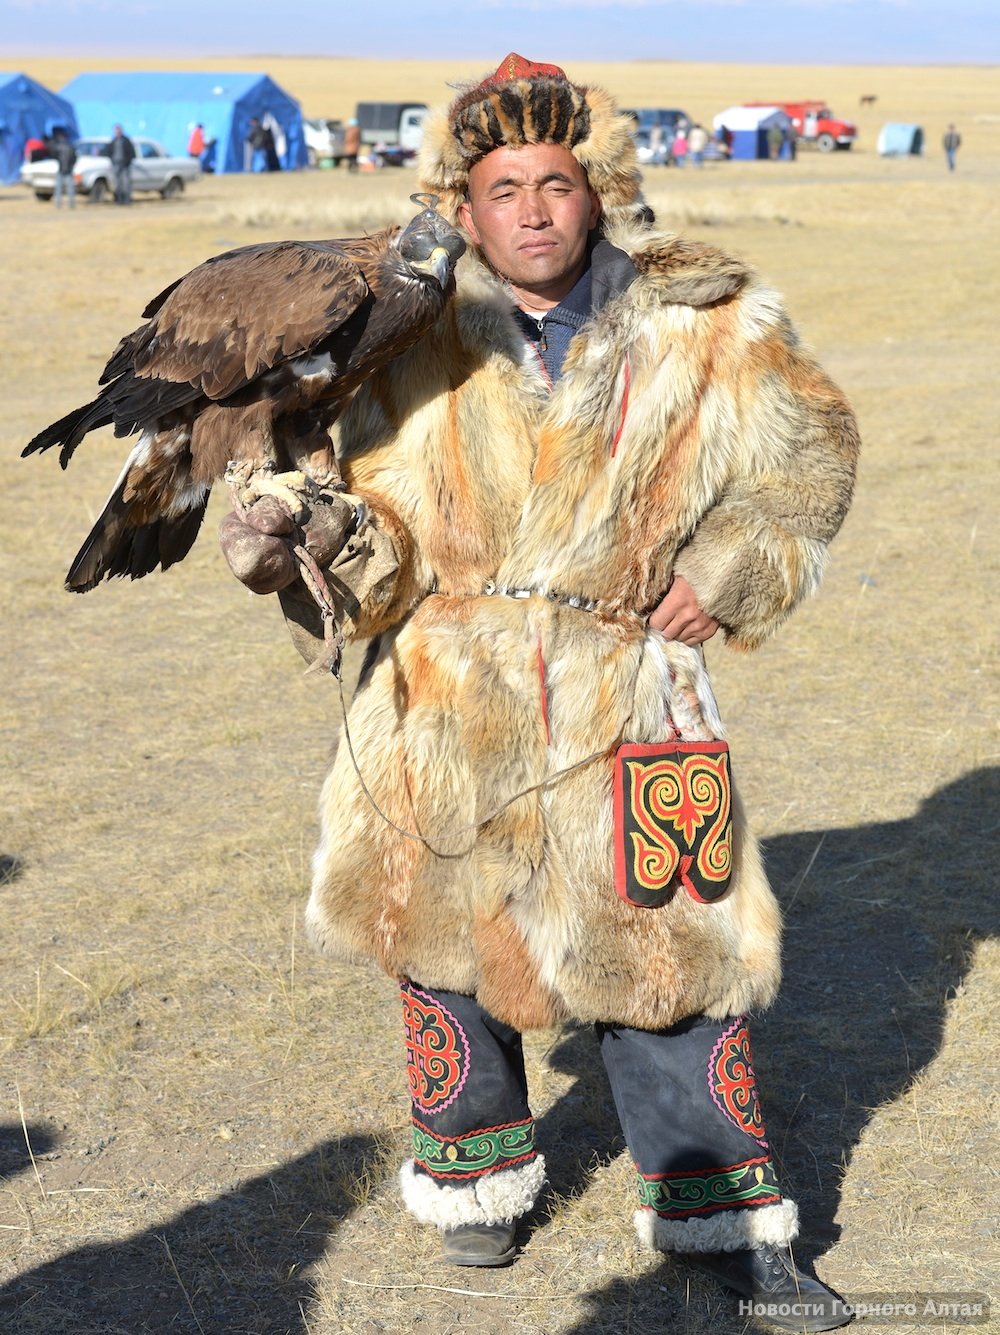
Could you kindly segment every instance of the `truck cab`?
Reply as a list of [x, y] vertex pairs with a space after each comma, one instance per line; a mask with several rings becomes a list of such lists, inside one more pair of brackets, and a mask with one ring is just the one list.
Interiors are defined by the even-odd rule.
[[361, 132], [361, 139], [363, 144], [397, 147], [414, 154], [420, 147], [423, 131], [423, 123], [428, 111], [427, 105], [423, 103], [387, 102], [358, 102], [356, 110], [356, 115]]

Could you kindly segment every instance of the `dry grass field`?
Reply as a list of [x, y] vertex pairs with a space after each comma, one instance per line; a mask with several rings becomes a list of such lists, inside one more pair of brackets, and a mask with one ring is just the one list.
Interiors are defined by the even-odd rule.
[[[438, 1262], [438, 1238], [402, 1217], [393, 1180], [408, 1128], [395, 986], [314, 958], [300, 933], [319, 786], [339, 718], [334, 687], [303, 675], [273, 604], [245, 593], [229, 575], [214, 540], [221, 495], [190, 558], [168, 573], [70, 598], [61, 578], [112, 484], [125, 451], [108, 433], [87, 441], [65, 475], [50, 456], [20, 461], [19, 449], [40, 427], [90, 396], [104, 360], [156, 291], [209, 254], [257, 239], [340, 234], [408, 215], [409, 175], [391, 169], [370, 178], [333, 172], [204, 179], [179, 200], [55, 210], [14, 187], [0, 188], [4, 248], [0, 556], [3, 572], [1, 811], [0, 1329], [15, 1335], [367, 1335], [384, 1332], [550, 1335], [704, 1335], [750, 1328], [720, 1288], [635, 1246], [631, 1173], [590, 1034], [579, 1030], [530, 1036], [528, 1070], [552, 1183], [509, 1270], [451, 1271]], [[805, 1223], [800, 1253], [847, 1295], [989, 1291], [996, 1275], [996, 864], [1000, 805], [997, 311], [1000, 307], [1000, 83], [989, 69], [782, 69], [642, 65], [572, 68], [636, 102], [681, 105], [700, 118], [743, 97], [818, 93], [846, 116], [871, 92], [857, 152], [651, 174], [647, 192], [664, 223], [747, 256], [782, 290], [805, 336], [856, 403], [866, 445], [857, 496], [820, 596], [756, 657], [709, 646], [738, 769], [787, 919], [786, 982], [780, 1004], [757, 1024], [755, 1050], [773, 1142]], [[313, 114], [347, 115], [357, 96], [434, 98], [473, 67], [260, 58], [228, 65], [265, 68]], [[930, 143], [922, 159], [880, 161], [872, 149], [884, 119], [917, 119]], [[73, 61], [6, 60], [56, 88], [80, 69]], [[964, 134], [957, 173], [946, 174], [939, 136], [952, 118]], [[955, 1330], [921, 1316], [893, 1331]]]

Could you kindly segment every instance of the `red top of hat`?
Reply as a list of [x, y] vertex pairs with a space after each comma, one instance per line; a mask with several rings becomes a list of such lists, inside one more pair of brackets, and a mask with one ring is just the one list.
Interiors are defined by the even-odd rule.
[[478, 87], [484, 89], [516, 79], [530, 79], [542, 77], [557, 79], [565, 81], [567, 77], [564, 71], [558, 66], [530, 61], [519, 55], [512, 52], [503, 59], [494, 74], [487, 77]]

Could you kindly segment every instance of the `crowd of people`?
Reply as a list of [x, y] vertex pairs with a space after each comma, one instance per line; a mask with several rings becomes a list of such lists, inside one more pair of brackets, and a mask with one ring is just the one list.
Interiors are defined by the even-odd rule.
[[[645, 134], [648, 151], [645, 157], [646, 166], [702, 167], [706, 159], [725, 160], [733, 155], [733, 132], [722, 124], [711, 133], [700, 123], [680, 119], [675, 126], [653, 125]], [[53, 158], [57, 165], [53, 196], [56, 207], [75, 208], [76, 199], [75, 167], [78, 153], [65, 128], [57, 125], [47, 137], [30, 136], [24, 146], [24, 161]], [[273, 118], [251, 117], [244, 141], [244, 171], [281, 171], [281, 155], [284, 145], [276, 134]], [[126, 206], [132, 203], [132, 163], [136, 155], [134, 144], [118, 123], [102, 152], [112, 160], [115, 204]], [[350, 118], [344, 127], [341, 159], [349, 173], [377, 169], [384, 164], [385, 145], [363, 145], [357, 118]], [[796, 160], [797, 138], [794, 127], [772, 124], [766, 131], [767, 153], [769, 160]], [[212, 172], [215, 168], [216, 139], [207, 135], [202, 121], [193, 126], [187, 144], [188, 155], [199, 160], [203, 171]], [[954, 123], [950, 123], [941, 140], [949, 172], [955, 170], [957, 154], [962, 141]]]
[[692, 166], [700, 168], [708, 157], [719, 159], [727, 158], [731, 153], [732, 137], [723, 127], [710, 134], [702, 124], [681, 119], [672, 127], [654, 124], [648, 131], [648, 156], [646, 165], [683, 166], [689, 161]]
[[[50, 158], [55, 160], [56, 168], [53, 197], [56, 207], [74, 208], [76, 200], [76, 183], [74, 171], [77, 161], [77, 151], [64, 126], [56, 126], [46, 138], [32, 136], [25, 142], [24, 155], [26, 163]], [[127, 205], [132, 203], [132, 183], [131, 166], [136, 154], [133, 142], [124, 132], [121, 124], [114, 124], [112, 138], [102, 147], [101, 153], [110, 159], [114, 176], [115, 204]]]
[[[688, 164], [695, 168], [701, 168], [706, 160], [728, 160], [733, 154], [733, 132], [723, 124], [710, 133], [700, 122], [691, 122], [681, 119], [673, 129], [656, 124], [648, 130], [648, 153], [646, 165], [683, 167]], [[794, 160], [796, 156], [797, 138], [793, 127], [774, 124], [766, 131], [767, 151], [769, 160], [785, 159]]]

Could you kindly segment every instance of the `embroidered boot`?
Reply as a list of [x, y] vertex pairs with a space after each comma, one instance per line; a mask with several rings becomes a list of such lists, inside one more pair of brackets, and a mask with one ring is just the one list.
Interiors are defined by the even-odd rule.
[[471, 1223], [444, 1231], [442, 1245], [444, 1258], [450, 1263], [463, 1266], [494, 1267], [508, 1264], [515, 1256], [515, 1221], [495, 1223]]
[[802, 1332], [826, 1331], [846, 1325], [854, 1318], [851, 1308], [842, 1298], [815, 1278], [798, 1269], [787, 1246], [761, 1245], [753, 1248], [725, 1252], [677, 1253], [678, 1257], [752, 1301], [754, 1305], [754, 1314], [780, 1329]]

